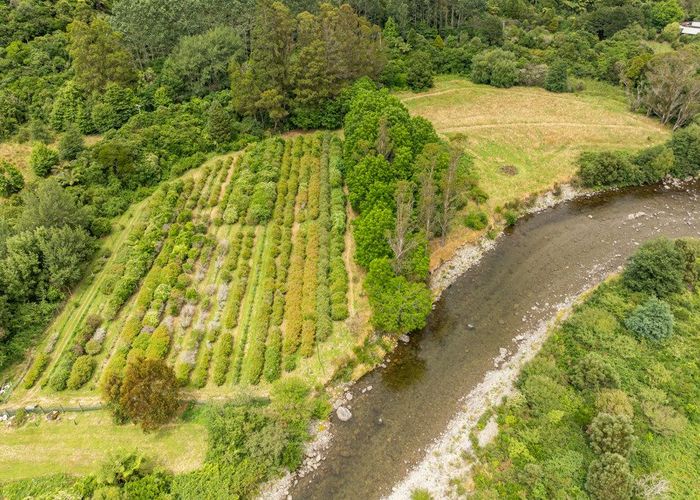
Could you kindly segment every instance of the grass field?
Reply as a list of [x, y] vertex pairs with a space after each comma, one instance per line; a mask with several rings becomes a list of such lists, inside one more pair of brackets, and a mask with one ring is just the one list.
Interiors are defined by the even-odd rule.
[[[625, 95], [621, 90], [599, 82], [587, 81], [585, 91], [557, 95], [538, 88], [520, 87], [502, 89], [472, 83], [465, 79], [453, 77], [439, 77], [433, 90], [423, 93], [400, 93], [400, 97], [412, 114], [423, 116], [432, 122], [438, 132], [461, 146], [474, 156], [480, 185], [490, 197], [486, 205], [489, 213], [508, 202], [546, 191], [556, 184], [570, 181], [576, 172], [576, 159], [584, 149], [638, 149], [663, 142], [670, 137], [670, 131], [651, 118], [629, 112]], [[454, 245], [471, 236], [461, 228], [451, 237], [447, 252], [434, 251], [433, 266], [452, 251]]]
[[134, 425], [115, 426], [109, 413], [104, 411], [65, 415], [58, 421], [49, 421], [37, 416], [19, 428], [0, 426], [0, 481], [43, 476], [55, 473], [87, 474], [95, 472], [108, 456], [110, 452], [138, 450], [158, 459], [159, 464], [175, 472], [186, 472], [198, 468], [203, 461], [207, 446], [205, 429], [200, 423], [188, 422], [166, 427], [154, 433], [144, 434], [140, 428]]

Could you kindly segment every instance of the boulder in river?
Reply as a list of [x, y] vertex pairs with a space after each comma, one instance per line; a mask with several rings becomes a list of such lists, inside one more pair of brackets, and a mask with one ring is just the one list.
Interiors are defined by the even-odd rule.
[[340, 420], [344, 422], [349, 420], [352, 418], [352, 414], [349, 409], [343, 406], [341, 406], [337, 409], [336, 414], [339, 419]]
[[408, 343], [410, 341], [410, 337], [409, 336], [404, 334], [399, 337], [399, 340], [404, 343]]

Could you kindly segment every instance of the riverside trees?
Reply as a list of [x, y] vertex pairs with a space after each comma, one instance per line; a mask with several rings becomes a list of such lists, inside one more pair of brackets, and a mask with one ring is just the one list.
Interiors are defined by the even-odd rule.
[[403, 334], [423, 326], [431, 307], [431, 294], [426, 282], [429, 268], [428, 240], [435, 235], [446, 237], [457, 209], [463, 204], [463, 196], [469, 183], [475, 181], [470, 175], [469, 158], [438, 139], [431, 125], [420, 118], [411, 118], [406, 109], [397, 99], [365, 82], [356, 85], [345, 123], [345, 158], [349, 199], [358, 216], [354, 222], [354, 235], [356, 243], [355, 261], [369, 270], [365, 285], [373, 312], [372, 320], [375, 327], [384, 332]]

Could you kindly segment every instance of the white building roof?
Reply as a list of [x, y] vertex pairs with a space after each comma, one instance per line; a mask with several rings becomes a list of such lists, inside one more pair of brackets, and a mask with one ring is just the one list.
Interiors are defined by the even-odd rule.
[[[700, 34], [700, 26], [696, 27], [694, 26], [682, 26], [681, 29], [681, 34], [692, 35], [696, 35]], [[700, 25], [700, 23], [696, 23], [698, 24]]]

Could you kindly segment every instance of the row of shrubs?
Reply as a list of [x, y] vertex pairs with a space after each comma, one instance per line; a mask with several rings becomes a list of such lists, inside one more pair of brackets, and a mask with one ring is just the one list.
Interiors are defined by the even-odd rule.
[[635, 154], [622, 151], [583, 152], [579, 159], [579, 176], [584, 187], [615, 187], [636, 186], [655, 183], [670, 175], [677, 178], [684, 178], [697, 175], [700, 170], [700, 125], [693, 125], [677, 130], [667, 144], [652, 147]]

